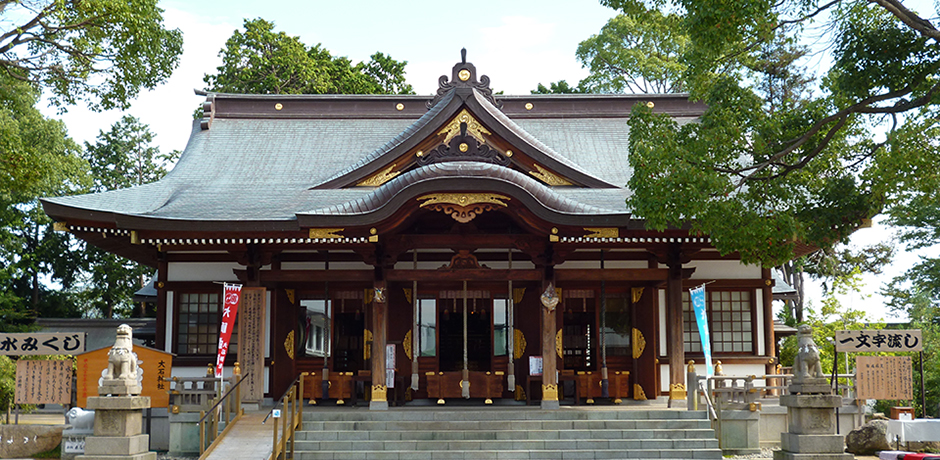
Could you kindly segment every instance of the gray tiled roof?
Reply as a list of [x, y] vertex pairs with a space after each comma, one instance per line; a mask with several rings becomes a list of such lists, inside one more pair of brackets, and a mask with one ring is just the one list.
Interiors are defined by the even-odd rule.
[[[340, 208], [368, 196], [374, 189], [361, 187], [345, 189], [311, 189], [369, 163], [402, 142], [424, 122], [435, 115], [433, 108], [419, 118], [216, 118], [209, 129], [203, 131], [195, 121], [189, 143], [175, 168], [164, 179], [151, 184], [103, 193], [43, 199], [45, 203], [83, 212], [185, 221], [296, 221], [298, 213]], [[525, 141], [548, 153], [561, 163], [619, 187], [602, 190], [566, 187], [544, 188], [560, 200], [571, 200], [584, 212], [628, 212], [623, 201], [630, 193], [625, 187], [631, 173], [627, 160], [627, 118], [538, 118], [530, 116], [513, 120], [484, 100], [482, 105], [502, 122], [525, 134]]]

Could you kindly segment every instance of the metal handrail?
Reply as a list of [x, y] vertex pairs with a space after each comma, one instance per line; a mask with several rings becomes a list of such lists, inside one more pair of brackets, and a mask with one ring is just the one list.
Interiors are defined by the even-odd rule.
[[[276, 460], [283, 457], [285, 459], [294, 459], [295, 441], [295, 433], [302, 420], [304, 377], [309, 374], [305, 372], [298, 375], [285, 392], [262, 422], [263, 425], [279, 406], [287, 410], [282, 417], [283, 431], [279, 439], [278, 434], [278, 422], [273, 423], [273, 440], [272, 453], [268, 460]], [[290, 445], [289, 455], [287, 449], [288, 441]]]
[[212, 412], [215, 409], [224, 402], [229, 395], [248, 377], [248, 374], [244, 374], [233, 386], [231, 386], [215, 404], [205, 411], [207, 415], [203, 415], [198, 422], [201, 424]]
[[699, 381], [699, 389], [706, 402], [707, 411], [711, 418], [711, 420], [717, 420], [718, 417], [713, 404], [709, 396], [709, 392], [707, 388], [707, 378]]
[[[235, 384], [226, 390], [211, 407], [208, 411], [200, 411], [200, 418], [197, 424], [199, 435], [200, 460], [208, 456], [215, 447], [215, 441], [221, 439], [224, 435], [243, 414], [240, 395], [240, 385], [249, 374], [242, 375], [236, 362], [235, 372], [233, 376], [238, 378]], [[219, 415], [223, 415], [226, 425], [220, 433], [219, 428]], [[206, 424], [210, 426], [210, 435], [207, 437]], [[234, 400], [228, 397], [235, 395]], [[210, 442], [208, 447], [206, 441]], [[226, 402], [225, 406], [220, 406]], [[224, 415], [220, 413], [224, 410]]]

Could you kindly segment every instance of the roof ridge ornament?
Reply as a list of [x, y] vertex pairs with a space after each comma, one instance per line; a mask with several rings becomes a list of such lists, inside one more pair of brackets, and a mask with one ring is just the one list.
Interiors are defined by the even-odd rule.
[[481, 75], [478, 82], [476, 69], [473, 64], [466, 61], [466, 48], [461, 49], [461, 61], [453, 67], [450, 82], [444, 74], [439, 79], [439, 88], [435, 97], [431, 100], [427, 102], [426, 107], [429, 109], [438, 103], [446, 94], [455, 89], [460, 87], [475, 89], [480, 92], [484, 98], [498, 108], [502, 108], [502, 103], [497, 101], [493, 95], [493, 90], [489, 87], [490, 83], [489, 77], [485, 75]]

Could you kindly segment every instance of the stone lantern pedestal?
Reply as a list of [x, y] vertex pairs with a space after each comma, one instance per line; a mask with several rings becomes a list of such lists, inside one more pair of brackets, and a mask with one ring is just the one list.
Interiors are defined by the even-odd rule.
[[116, 396], [106, 397], [88, 397], [88, 409], [95, 409], [94, 434], [86, 438], [84, 455], [77, 456], [76, 460], [156, 460], [156, 452], [149, 452], [149, 434], [142, 434], [142, 410], [151, 406], [150, 397], [142, 396]]

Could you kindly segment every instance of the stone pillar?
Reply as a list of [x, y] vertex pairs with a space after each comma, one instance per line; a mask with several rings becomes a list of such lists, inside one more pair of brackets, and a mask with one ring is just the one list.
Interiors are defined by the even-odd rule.
[[556, 316], [555, 309], [560, 300], [552, 283], [550, 281], [545, 288], [540, 298], [542, 306], [541, 310], [542, 322], [541, 346], [543, 362], [542, 377], [543, 379], [541, 409], [558, 409], [559, 407], [556, 356]]
[[388, 410], [386, 378], [386, 352], [387, 330], [387, 293], [385, 281], [376, 281], [373, 298], [373, 313], [372, 317], [373, 339], [371, 353], [372, 384], [370, 406], [370, 410]]
[[85, 454], [75, 457], [79, 460], [156, 460], [156, 452], [149, 452], [149, 435], [142, 433], [142, 410], [150, 407], [150, 397], [139, 396], [142, 390], [139, 379], [140, 372], [133, 348], [131, 328], [126, 324], [118, 327], [117, 338], [109, 353], [108, 366], [99, 384], [99, 397], [88, 397], [87, 408], [95, 410], [93, 436], [87, 437], [85, 443]]
[[811, 327], [803, 325], [798, 328], [798, 354], [794, 361], [793, 374], [793, 381], [789, 388], [790, 394], [780, 396], [780, 404], [788, 408], [788, 432], [781, 434], [781, 450], [774, 452], [774, 460], [791, 460], [802, 459], [825, 460], [852, 460], [855, 456], [844, 452], [844, 437], [835, 433], [836, 426], [835, 409], [842, 405], [841, 396], [832, 394], [831, 386], [823, 374], [819, 360], [819, 351], [813, 340]]

